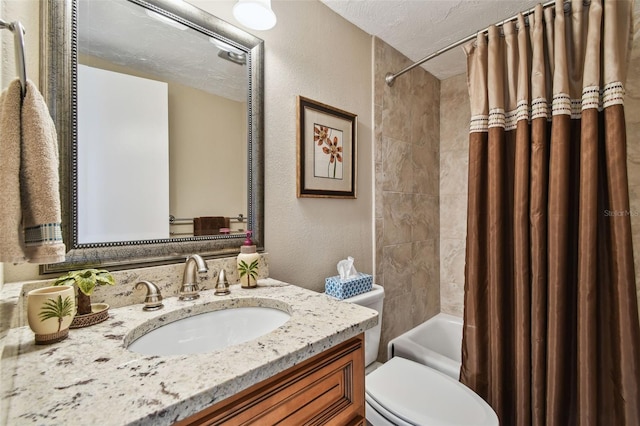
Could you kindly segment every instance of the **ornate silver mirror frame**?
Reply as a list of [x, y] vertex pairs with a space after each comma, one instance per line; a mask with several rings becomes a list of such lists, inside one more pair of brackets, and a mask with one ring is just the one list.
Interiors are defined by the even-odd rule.
[[[46, 0], [41, 3], [41, 19], [40, 89], [48, 105], [57, 130], [60, 156], [60, 181], [62, 208], [62, 225], [63, 237], [67, 247], [67, 260], [63, 263], [40, 266], [40, 274], [54, 273], [91, 266], [114, 269], [123, 269], [172, 263], [183, 261], [186, 254], [197, 253], [209, 258], [236, 255], [245, 237], [237, 234], [194, 237], [174, 239], [91, 244], [79, 244], [77, 236], [77, 200], [76, 196], [77, 144], [77, 0]], [[252, 237], [260, 251], [264, 249], [263, 120], [263, 98], [264, 44], [262, 40], [185, 2], [170, 0], [128, 0], [169, 17], [209, 36], [218, 38], [239, 48], [245, 52], [249, 71], [248, 120], [248, 201], [247, 229], [253, 230]]]

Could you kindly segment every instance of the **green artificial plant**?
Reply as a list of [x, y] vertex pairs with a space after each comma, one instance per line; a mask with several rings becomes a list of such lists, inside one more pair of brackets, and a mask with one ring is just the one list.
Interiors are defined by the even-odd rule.
[[113, 277], [107, 270], [89, 269], [72, 271], [60, 277], [54, 282], [53, 286], [66, 285], [74, 285], [78, 288], [77, 297], [77, 315], [83, 315], [92, 313], [90, 297], [96, 286], [107, 285], [115, 285], [115, 281]]

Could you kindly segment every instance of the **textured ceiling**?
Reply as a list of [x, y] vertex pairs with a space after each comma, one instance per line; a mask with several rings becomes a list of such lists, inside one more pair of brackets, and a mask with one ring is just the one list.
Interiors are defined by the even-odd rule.
[[[215, 57], [218, 51], [200, 34], [177, 30], [144, 15], [140, 8], [124, 0], [104, 2], [81, 0], [79, 10], [81, 53], [100, 56], [123, 65], [134, 57], [143, 71], [170, 81], [181, 81], [185, 84], [229, 98], [239, 100], [246, 99], [246, 68]], [[528, 10], [544, 0], [319, 0], [337, 13], [369, 34], [377, 36], [412, 60], [417, 61], [490, 25], [511, 17], [521, 11]], [[461, 47], [457, 47], [421, 65], [440, 80], [466, 72], [466, 61]], [[640, 15], [640, 0], [635, 2], [635, 13]], [[189, 43], [185, 43], [183, 37], [190, 37]], [[185, 45], [193, 47], [197, 50], [185, 49]], [[175, 43], [175, 34], [181, 42]], [[152, 46], [156, 53], [149, 54]], [[189, 69], [197, 71], [188, 74]], [[388, 70], [394, 73], [400, 70]], [[204, 55], [200, 52], [211, 52]]]
[[175, 82], [240, 102], [245, 102], [247, 98], [247, 67], [217, 57], [220, 51], [206, 35], [181, 25], [171, 25], [147, 14], [143, 8], [131, 2], [122, 0], [101, 1], [81, 0], [79, 3], [78, 20], [79, 53], [100, 58], [118, 65], [133, 69], [142, 74], [162, 81]]
[[[546, 0], [320, 0], [334, 11], [366, 32], [383, 40], [412, 60], [417, 61], [490, 25], [511, 17], [522, 11], [528, 10]], [[439, 79], [443, 79], [466, 72], [465, 56], [460, 46], [425, 63], [423, 67]], [[640, 1], [636, 1], [635, 7], [636, 14], [640, 9]], [[388, 70], [394, 73], [400, 70]]]

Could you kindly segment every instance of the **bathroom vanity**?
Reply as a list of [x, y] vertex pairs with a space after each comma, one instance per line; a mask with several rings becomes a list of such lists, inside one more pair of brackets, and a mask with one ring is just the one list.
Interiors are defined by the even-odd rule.
[[[173, 297], [165, 299], [165, 308], [154, 312], [143, 312], [141, 304], [112, 309], [109, 320], [91, 327], [71, 330], [69, 339], [47, 346], [35, 346], [33, 333], [28, 326], [11, 328], [5, 337], [0, 372], [0, 424], [65, 424], [146, 425], [239, 423], [255, 419], [261, 424], [273, 424], [283, 420], [291, 424], [364, 424], [364, 377], [363, 332], [377, 323], [377, 313], [367, 308], [335, 300], [325, 295], [270, 279], [260, 280], [257, 289], [243, 289], [234, 284], [229, 296], [213, 296], [213, 290], [202, 291], [200, 299], [186, 302]], [[127, 350], [127, 346], [134, 338], [168, 322], [213, 310], [252, 306], [275, 308], [289, 312], [290, 318], [284, 325], [258, 338], [211, 352], [168, 356], [144, 355]]]
[[316, 424], [365, 425], [364, 401], [364, 342], [361, 334], [302, 363], [194, 415], [176, 424], [182, 426], [191, 425], [220, 424], [228, 422], [242, 424], [254, 422], [258, 424], [273, 425], [283, 422], [294, 425]]

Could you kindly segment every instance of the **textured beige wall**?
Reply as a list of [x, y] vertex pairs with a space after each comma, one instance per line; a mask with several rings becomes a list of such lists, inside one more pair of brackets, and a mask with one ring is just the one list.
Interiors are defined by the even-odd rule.
[[470, 118], [470, 105], [465, 74], [447, 79], [441, 82], [440, 137], [440, 275], [441, 311], [458, 316], [463, 316], [464, 273], [465, 263], [468, 163], [468, 129]]
[[[200, 216], [220, 216], [233, 217], [239, 214], [247, 215], [247, 166], [246, 103], [234, 101], [181, 85], [169, 84], [170, 186], [170, 213], [179, 218], [190, 218]], [[172, 226], [171, 230], [179, 230], [180, 226]], [[189, 225], [185, 230], [193, 230]]]
[[[278, 18], [277, 27], [268, 31], [250, 31], [265, 42], [265, 247], [269, 254], [271, 276], [313, 290], [324, 291], [324, 277], [335, 275], [337, 261], [352, 255], [359, 271], [373, 273], [372, 116], [372, 37], [340, 17], [319, 1], [273, 1], [272, 6]], [[296, 98], [299, 94], [358, 115], [357, 199], [296, 199]], [[0, 0], [4, 2], [24, 4], [30, 11], [27, 18], [33, 23], [28, 28], [28, 38], [37, 42], [27, 47], [27, 55], [37, 69], [38, 49], [38, 0]], [[193, 4], [235, 25], [239, 25], [232, 16], [233, 0], [189, 0]], [[35, 265], [5, 265], [5, 282], [38, 278], [38, 271]]]
[[[39, 59], [37, 54], [39, 47], [39, 35], [38, 31], [39, 25], [39, 2], [32, 0], [0, 0], [0, 15], [3, 20], [10, 22], [18, 20], [22, 23], [25, 29], [26, 33], [24, 37], [26, 56], [26, 66], [27, 78], [37, 83], [39, 76]], [[16, 71], [15, 60], [14, 41], [12, 33], [7, 30], [1, 30], [0, 57], [1, 61], [0, 65], [1, 87], [4, 88], [8, 86], [10, 81], [18, 77]], [[34, 51], [36, 54], [29, 54]]]
[[[248, 31], [265, 40], [265, 240], [270, 262], [270, 276], [317, 291], [324, 291], [324, 277], [337, 275], [336, 264], [340, 260], [353, 255], [357, 271], [373, 273], [372, 156], [372, 59], [371, 36], [342, 18], [318, 1], [286, 1], [272, 0], [272, 7], [278, 19], [277, 25], [270, 31]], [[328, 199], [296, 198], [296, 98], [298, 94], [358, 115], [357, 138], [357, 199]], [[193, 4], [237, 26], [231, 12], [235, 1], [189, 0]]]
[[635, 30], [630, 63], [627, 80], [625, 103], [625, 113], [627, 128], [627, 158], [629, 185], [632, 232], [633, 232], [633, 240], [637, 296], [638, 302], [640, 306], [640, 12], [637, 6], [634, 15], [634, 26]]
[[398, 71], [411, 63], [408, 59], [379, 39], [374, 38], [375, 174], [376, 282], [385, 287], [385, 299], [379, 360], [386, 360], [388, 341], [438, 313], [440, 309], [439, 272], [439, 203], [438, 194], [440, 81], [419, 67], [397, 79], [393, 87], [388, 87], [384, 81], [385, 73]]
[[[441, 311], [460, 316], [463, 315], [467, 190], [469, 104], [466, 78], [465, 74], [441, 81], [440, 140], [440, 271]], [[625, 111], [627, 128], [628, 166], [631, 217], [635, 258], [635, 267], [638, 303], [640, 304], [640, 13], [636, 12], [634, 16], [635, 32], [625, 98]]]

